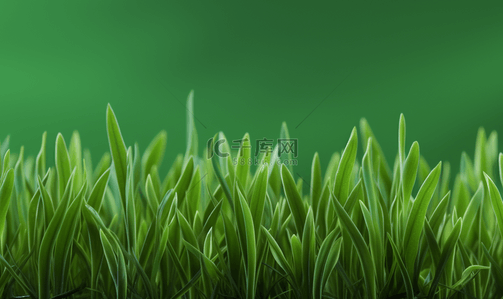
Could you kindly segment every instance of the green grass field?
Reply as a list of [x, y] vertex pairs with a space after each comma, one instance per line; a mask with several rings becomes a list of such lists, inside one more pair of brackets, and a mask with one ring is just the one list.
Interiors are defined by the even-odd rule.
[[[167, 146], [166, 132], [159, 133], [142, 154], [132, 140], [123, 140], [118, 120], [111, 107], [107, 107], [106, 122], [110, 152], [98, 158], [83, 148], [77, 131], [67, 140], [61, 134], [55, 139], [55, 166], [46, 165], [46, 148], [54, 144], [43, 135], [39, 155], [32, 157], [10, 151], [8, 139], [1, 144], [0, 236], [0, 291], [3, 298], [342, 298], [500, 298], [503, 294], [503, 203], [499, 190], [502, 183], [503, 155], [498, 153], [496, 132], [486, 135], [483, 129], [479, 130], [474, 157], [463, 153], [459, 173], [451, 173], [448, 163], [428, 164], [421, 155], [419, 144], [406, 141], [405, 118], [397, 115], [398, 147], [395, 161], [387, 161], [374, 133], [365, 119], [351, 132], [345, 150], [333, 155], [327, 167], [323, 167], [317, 154], [313, 157], [311, 178], [298, 177], [293, 166], [283, 164], [277, 149], [259, 155], [259, 167], [248, 164], [253, 155], [249, 141], [243, 142], [240, 149], [227, 157], [215, 154], [215, 140], [226, 140], [220, 131], [206, 147], [198, 145], [193, 115], [193, 100], [190, 95], [187, 104], [187, 144], [185, 154], [164, 159], [174, 161], [167, 174], [158, 172]], [[288, 128], [284, 125], [278, 135], [288, 137]], [[364, 154], [362, 158], [357, 156], [359, 147]]]

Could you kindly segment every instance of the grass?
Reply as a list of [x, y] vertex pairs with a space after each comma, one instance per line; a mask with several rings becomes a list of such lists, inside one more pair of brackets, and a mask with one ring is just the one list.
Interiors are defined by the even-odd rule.
[[[460, 174], [451, 174], [448, 162], [431, 167], [420, 154], [419, 144], [415, 141], [407, 151], [404, 116], [400, 117], [397, 155], [393, 165], [388, 163], [368, 123], [362, 119], [359, 132], [354, 128], [344, 150], [334, 154], [323, 176], [319, 155], [314, 155], [310, 183], [294, 178], [291, 167], [279, 164], [277, 150], [260, 157], [262, 164], [253, 171], [248, 163], [232, 163], [235, 154], [225, 158], [213, 154], [213, 143], [206, 150], [198, 150], [191, 95], [188, 101], [187, 152], [176, 157], [165, 177], [158, 172], [166, 146], [166, 132], [159, 133], [144, 152], [140, 153], [138, 144], [128, 147], [122, 137], [117, 119], [109, 105], [106, 120], [110, 151], [93, 164], [90, 151], [82, 150], [78, 133], [73, 134], [68, 145], [62, 135], [58, 135], [55, 144], [55, 167], [46, 166], [46, 133], [42, 137], [42, 146], [37, 157], [25, 157], [22, 148], [18, 155], [10, 152], [7, 140], [1, 144], [0, 217], [0, 291], [3, 298], [370, 298], [501, 298], [503, 294], [503, 203], [498, 187], [502, 184], [503, 154], [498, 154], [496, 132], [487, 137], [483, 129], [479, 130], [473, 161], [466, 153], [461, 156]], [[245, 142], [237, 155], [247, 161], [253, 154]], [[362, 159], [357, 158], [358, 136], [364, 151]], [[288, 128], [283, 124], [280, 136], [288, 136]], [[218, 133], [213, 140], [224, 138], [223, 133]]]

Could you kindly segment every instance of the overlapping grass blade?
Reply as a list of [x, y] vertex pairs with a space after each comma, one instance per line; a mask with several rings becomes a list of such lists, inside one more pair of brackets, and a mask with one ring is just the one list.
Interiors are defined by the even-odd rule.
[[110, 150], [114, 167], [120, 194], [122, 198], [123, 206], [125, 207], [126, 194], [127, 166], [127, 151], [119, 126], [117, 119], [111, 106], [108, 104], [106, 117], [107, 119], [107, 130]]
[[[107, 107], [106, 126], [110, 150], [95, 163], [77, 131], [73, 133], [68, 148], [62, 135], [57, 135], [54, 166], [48, 165], [45, 132], [37, 157], [31, 157], [23, 147], [17, 152], [10, 152], [8, 138], [0, 145], [0, 297], [5, 298], [145, 298], [282, 298], [289, 299], [312, 298], [498, 298], [503, 296], [503, 266], [499, 260], [503, 250], [503, 205], [494, 168], [498, 164], [500, 179], [503, 183], [503, 154], [498, 154], [498, 137], [494, 131], [488, 137], [483, 129], [479, 130], [474, 158], [463, 152], [459, 174], [447, 162], [431, 168], [419, 151], [419, 143], [413, 142], [407, 153], [405, 117], [401, 114], [398, 126], [398, 151], [392, 169], [386, 162], [387, 157], [365, 119], [360, 122], [360, 136], [366, 149], [362, 157], [358, 156], [358, 136], [354, 128], [342, 153], [333, 153], [326, 168], [320, 163], [322, 156], [314, 154], [311, 167], [311, 181], [304, 180], [292, 164], [293, 153], [278, 145], [257, 157], [253, 156], [252, 141], [247, 133], [236, 157], [221, 131], [208, 141], [208, 151], [200, 157], [192, 92], [187, 101], [187, 151], [175, 157], [168, 169], [161, 165], [167, 145], [165, 131], [157, 134], [142, 154], [139, 143], [127, 149], [112, 107]], [[287, 127], [283, 123], [279, 142], [291, 142]]]
[[418, 250], [419, 241], [423, 227], [424, 221], [429, 203], [437, 186], [441, 170], [441, 163], [439, 163], [430, 173], [419, 190], [415, 200], [414, 201], [409, 215], [407, 220], [407, 224], [404, 237], [405, 263], [409, 271], [413, 271], [414, 264]]
[[352, 240], [359, 257], [362, 268], [368, 298], [376, 299], [377, 297], [375, 277], [376, 275], [374, 260], [373, 260], [367, 244], [362, 235], [355, 224], [351, 219], [342, 206], [336, 199], [334, 202], [335, 210], [337, 214], [344, 229], [346, 229]]
[[304, 205], [302, 198], [297, 190], [295, 182], [290, 172], [287, 167], [283, 163], [281, 170], [281, 177], [288, 205], [290, 209], [298, 234], [302, 235], [306, 217], [306, 213]]
[[356, 157], [357, 151], [358, 142], [357, 131], [354, 127], [353, 129], [348, 142], [342, 154], [337, 170], [335, 177], [334, 193], [336, 198], [343, 204], [345, 203], [349, 194], [350, 189], [351, 185], [351, 176]]

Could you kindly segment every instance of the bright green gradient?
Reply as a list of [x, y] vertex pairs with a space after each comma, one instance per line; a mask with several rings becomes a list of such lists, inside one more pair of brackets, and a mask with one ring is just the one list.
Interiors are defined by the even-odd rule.
[[[279, 137], [281, 122], [288, 122], [291, 137], [299, 138], [299, 167], [295, 172], [307, 177], [314, 152], [319, 151], [323, 166], [327, 164], [332, 152], [341, 150], [361, 117], [367, 117], [385, 152], [392, 158], [396, 150], [399, 113], [403, 112], [407, 118], [408, 146], [415, 140], [420, 141], [421, 151], [433, 166], [438, 160], [450, 161], [456, 170], [462, 149], [473, 153], [476, 132], [479, 126], [503, 133], [503, 10], [495, 5], [455, 2], [403, 3], [399, 2], [359, 3], [252, 1], [175, 1], [119, 1], [24, 2], [0, 1], [0, 139], [10, 133], [13, 150], [25, 144], [27, 153], [34, 154], [38, 151], [42, 132], [48, 130], [49, 144], [53, 144], [56, 134], [61, 131], [68, 141], [73, 130], [79, 130], [84, 146], [92, 150], [95, 159], [108, 148], [105, 126], [106, 103], [111, 103], [117, 115], [127, 146], [138, 141], [142, 150], [161, 128], [168, 131], [167, 164], [185, 150], [185, 108], [182, 104], [191, 89], [195, 89], [195, 111], [201, 151], [207, 139], [222, 129], [230, 140], [241, 138], [246, 131], [255, 139]], [[350, 73], [349, 77], [327, 98], [336, 85]], [[294, 128], [314, 109], [313, 113], [298, 127]]]

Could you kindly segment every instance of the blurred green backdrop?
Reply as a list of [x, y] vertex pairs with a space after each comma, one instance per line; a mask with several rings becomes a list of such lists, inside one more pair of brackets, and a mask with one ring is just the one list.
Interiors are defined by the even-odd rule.
[[[308, 177], [312, 155], [318, 150], [323, 164], [327, 164], [331, 154], [344, 148], [352, 128], [363, 116], [368, 119], [382, 146], [391, 159], [396, 152], [399, 113], [403, 112], [407, 118], [408, 146], [414, 139], [420, 142], [422, 154], [433, 164], [439, 160], [450, 161], [456, 170], [462, 149], [473, 153], [476, 132], [479, 126], [503, 133], [503, 8], [489, 3], [387, 1], [371, 2], [213, 1], [4, 1], [0, 1], [0, 137], [11, 134], [11, 147], [17, 151], [22, 144], [30, 155], [38, 151], [42, 132], [48, 130], [50, 145], [59, 131], [69, 140], [72, 130], [79, 130], [84, 146], [90, 148], [96, 157], [108, 149], [105, 122], [106, 103], [111, 103], [117, 115], [127, 146], [138, 141], [142, 150], [161, 128], [168, 131], [168, 148], [165, 165], [185, 150], [185, 108], [182, 104], [191, 89], [195, 89], [195, 112], [201, 148], [216, 131], [223, 130], [229, 139], [240, 139], [246, 131], [255, 139], [279, 137], [281, 121], [289, 123], [291, 137], [299, 139], [299, 165], [296, 171]], [[294, 129], [312, 110], [311, 114], [299, 127]], [[347, 76], [346, 81], [333, 90]]]

